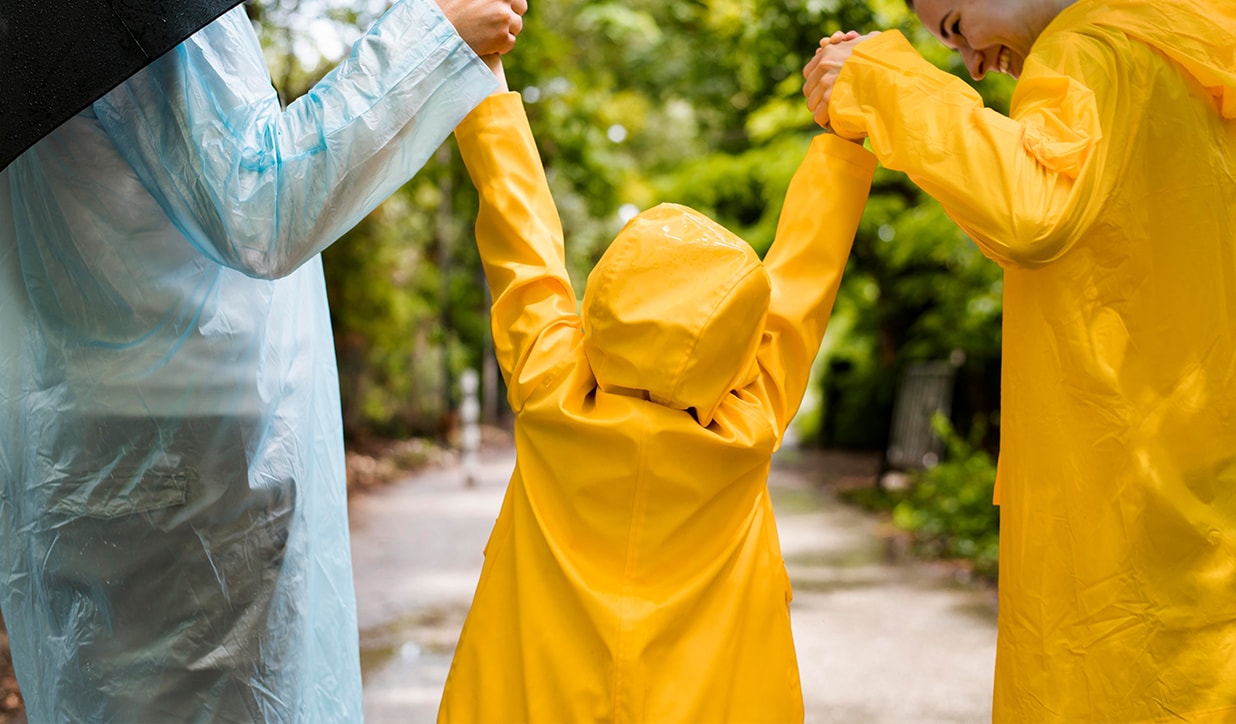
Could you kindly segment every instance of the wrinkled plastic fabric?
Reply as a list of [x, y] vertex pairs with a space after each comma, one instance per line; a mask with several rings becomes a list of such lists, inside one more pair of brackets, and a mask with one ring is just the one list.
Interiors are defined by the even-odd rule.
[[829, 110], [838, 133], [867, 133], [881, 162], [905, 172], [936, 198], [988, 255], [1004, 266], [1003, 389], [998, 498], [1001, 506], [1000, 609], [994, 712], [998, 722], [1064, 722], [1231, 721], [1236, 713], [1236, 369], [1236, 123], [1231, 112], [1236, 60], [1236, 8], [1212, 0], [1079, 1], [1056, 17], [1034, 44], [1012, 99], [1010, 118], [986, 109], [967, 84], [926, 64], [897, 32], [860, 43], [840, 75]]
[[350, 57], [284, 112], [275, 96], [256, 35], [242, 8], [234, 9], [117, 88], [22, 155], [0, 175], [0, 465], [0, 547], [3, 551], [3, 612], [30, 721], [355, 721], [361, 718], [356, 618], [350, 561], [338, 383], [319, 252], [415, 173], [459, 121], [496, 83], [431, 0], [398, 3], [356, 44]]
[[828, 135], [815, 140], [788, 191], [775, 241], [763, 265], [745, 243], [705, 217], [681, 206], [663, 205], [640, 214], [617, 237], [589, 277], [581, 316], [564, 264], [563, 233], [518, 96], [506, 93], [483, 102], [455, 132], [466, 164], [481, 197], [476, 236], [493, 296], [493, 340], [516, 416], [517, 464], [485, 552], [485, 562], [445, 687], [438, 720], [445, 722], [508, 721], [721, 722], [802, 721], [802, 698], [789, 617], [790, 590], [766, 484], [771, 457], [802, 398], [868, 192], [876, 160], [861, 147]]

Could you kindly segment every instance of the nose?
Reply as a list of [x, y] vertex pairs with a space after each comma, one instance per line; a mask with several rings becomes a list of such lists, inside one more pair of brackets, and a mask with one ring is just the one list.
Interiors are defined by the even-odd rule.
[[975, 81], [982, 80], [988, 70], [985, 56], [980, 52], [970, 48], [964, 48], [959, 51], [963, 55], [963, 60], [970, 74]]

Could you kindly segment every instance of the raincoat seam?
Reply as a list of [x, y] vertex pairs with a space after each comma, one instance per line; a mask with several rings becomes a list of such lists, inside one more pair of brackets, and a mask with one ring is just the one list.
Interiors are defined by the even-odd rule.
[[624, 720], [623, 713], [624, 695], [623, 682], [628, 664], [625, 660], [628, 637], [626, 631], [630, 609], [630, 591], [634, 588], [631, 579], [639, 566], [639, 532], [642, 528], [644, 514], [648, 472], [647, 459], [649, 452], [648, 438], [649, 430], [646, 405], [658, 403], [646, 401], [639, 406], [641, 425], [639, 448], [639, 457], [633, 493], [632, 510], [627, 537], [627, 549], [620, 595], [620, 610], [617, 625], [617, 640], [615, 646], [615, 666], [613, 710], [615, 724]]
[[[710, 326], [734, 290], [741, 286], [751, 275], [756, 273], [763, 268], [762, 263], [756, 262], [741, 275], [730, 283], [723, 292], [718, 295], [710, 313], [701, 326], [699, 332], [693, 336], [690, 347], [686, 352], [682, 363], [675, 375], [676, 382], [669, 399], [677, 399], [682, 387], [687, 381], [684, 371], [693, 364], [698, 364], [703, 361], [695, 359], [694, 353], [699, 344], [704, 333]], [[739, 370], [729, 383], [731, 388], [722, 391], [721, 395], [711, 403], [708, 413], [714, 413], [718, 406], [731, 391], [733, 382], [746, 374], [747, 370]], [[762, 334], [762, 330], [755, 330], [756, 335]], [[697, 410], [697, 414], [702, 411]]]

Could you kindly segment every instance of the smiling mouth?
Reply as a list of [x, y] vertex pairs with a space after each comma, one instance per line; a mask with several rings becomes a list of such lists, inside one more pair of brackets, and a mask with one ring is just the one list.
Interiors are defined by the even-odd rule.
[[995, 68], [998, 72], [1011, 75], [1012, 54], [1008, 47], [1002, 46], [996, 57]]

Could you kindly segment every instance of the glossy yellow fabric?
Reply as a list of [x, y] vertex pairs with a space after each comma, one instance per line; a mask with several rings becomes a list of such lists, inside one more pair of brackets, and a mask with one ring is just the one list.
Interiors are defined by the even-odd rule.
[[868, 192], [876, 160], [861, 147], [827, 135], [816, 139], [789, 189], [775, 243], [762, 266], [746, 245], [706, 218], [680, 206], [659, 206], [637, 217], [620, 234], [589, 279], [582, 321], [564, 264], [562, 231], [517, 94], [491, 96], [456, 131], [463, 157], [481, 197], [476, 234], [493, 296], [493, 334], [516, 420], [517, 465], [486, 551], [486, 560], [444, 691], [439, 720], [456, 722], [800, 722], [804, 714], [787, 604], [791, 596], [766, 486], [770, 457], [801, 400]]
[[886, 166], [903, 170], [937, 199], [989, 256], [1005, 267], [1001, 447], [998, 497], [1001, 505], [1000, 604], [994, 719], [1001, 722], [1235, 721], [1236, 711], [1236, 125], [1233, 121], [1233, 67], [1236, 62], [1236, 5], [1216, 0], [1080, 1], [1059, 14], [1036, 41], [1006, 117], [985, 108], [969, 85], [928, 65], [895, 31], [861, 43], [843, 70], [830, 105], [833, 126], [842, 134], [870, 133], [872, 149]]

